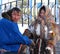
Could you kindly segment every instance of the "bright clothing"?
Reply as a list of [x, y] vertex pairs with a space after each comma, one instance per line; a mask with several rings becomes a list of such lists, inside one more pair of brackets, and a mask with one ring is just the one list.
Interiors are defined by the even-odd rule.
[[4, 49], [10, 51], [18, 51], [18, 50], [20, 46], [20, 44], [24, 44], [29, 45], [33, 42], [26, 36], [22, 36], [22, 35], [19, 30], [17, 25], [18, 24], [4, 18], [0, 20], [0, 49]]

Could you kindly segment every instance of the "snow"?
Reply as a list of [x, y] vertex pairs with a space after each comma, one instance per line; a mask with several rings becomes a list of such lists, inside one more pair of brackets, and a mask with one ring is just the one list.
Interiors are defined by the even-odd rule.
[[28, 28], [28, 24], [23, 24], [23, 27], [22, 24], [18, 24], [19, 29], [22, 34], [23, 34], [24, 30]]

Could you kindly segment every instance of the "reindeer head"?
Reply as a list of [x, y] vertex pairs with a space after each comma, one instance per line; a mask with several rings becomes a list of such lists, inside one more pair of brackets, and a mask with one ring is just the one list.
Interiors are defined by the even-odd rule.
[[29, 38], [33, 38], [33, 35], [30, 30], [26, 29], [25, 30], [23, 34], [24, 35], [28, 36]]

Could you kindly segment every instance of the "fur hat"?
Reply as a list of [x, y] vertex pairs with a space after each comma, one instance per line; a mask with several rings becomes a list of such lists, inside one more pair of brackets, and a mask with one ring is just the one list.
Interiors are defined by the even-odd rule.
[[53, 12], [48, 8], [50, 7], [46, 7], [46, 13], [45, 13], [47, 21], [52, 22], [50, 23], [55, 23], [55, 19], [51, 12]]

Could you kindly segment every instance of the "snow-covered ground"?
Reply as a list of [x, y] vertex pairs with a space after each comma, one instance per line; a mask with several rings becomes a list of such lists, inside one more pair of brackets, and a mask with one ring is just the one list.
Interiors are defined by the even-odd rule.
[[23, 24], [23, 27], [22, 24], [18, 24], [19, 29], [22, 34], [23, 34], [24, 31], [27, 27], [28, 29], [28, 24]]

